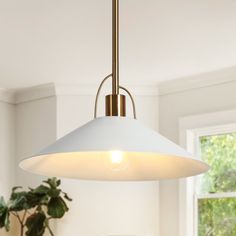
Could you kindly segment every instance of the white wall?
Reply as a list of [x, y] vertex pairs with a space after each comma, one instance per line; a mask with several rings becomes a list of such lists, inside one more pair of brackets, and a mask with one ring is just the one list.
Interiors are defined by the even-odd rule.
[[[43, 147], [56, 140], [56, 98], [55, 97], [46, 96], [47, 89], [43, 88], [44, 92], [44, 98], [37, 98], [38, 91], [33, 88], [33, 96], [28, 96], [30, 91], [23, 91], [16, 93], [2, 89], [0, 89], [0, 159], [1, 163], [0, 168], [0, 196], [3, 195], [8, 200], [12, 187], [16, 185], [29, 186], [33, 186], [39, 183], [42, 178], [25, 172], [19, 169], [18, 164], [21, 159], [28, 157]], [[11, 220], [11, 229], [10, 234], [6, 233], [5, 230], [1, 230], [0, 235], [18, 235], [17, 226], [14, 222], [14, 216]]]
[[[212, 77], [210, 83], [202, 81], [200, 75], [199, 80], [204, 83], [208, 83], [206, 87], [202, 83], [200, 87], [196, 82], [198, 78], [194, 78], [195, 86], [188, 87], [188, 83], [184, 83], [180, 80], [175, 82], [174, 85], [180, 89], [173, 89], [173, 83], [171, 82], [160, 85], [160, 91], [164, 91], [159, 98], [159, 110], [160, 114], [159, 119], [159, 123], [160, 133], [161, 133], [173, 141], [177, 143], [179, 142], [179, 119], [186, 116], [228, 110], [236, 108], [236, 81], [221, 82], [217, 85], [217, 81], [212, 81]], [[179, 229], [179, 210], [180, 212], [178, 199], [179, 191], [179, 182], [176, 180], [172, 181], [162, 181], [160, 184], [160, 222], [161, 236], [177, 236]], [[183, 89], [182, 91], [179, 85], [183, 85]], [[168, 92], [168, 87], [170, 88], [170, 92]]]
[[[120, 235], [153, 236], [157, 236], [159, 229], [158, 223], [159, 209], [159, 197], [158, 182], [123, 183], [93, 182], [73, 180], [63, 180], [63, 186], [74, 200], [70, 205], [70, 211], [66, 217], [58, 225], [57, 236], [75, 235], [98, 236]], [[94, 96], [57, 96], [58, 138], [93, 118], [93, 114]], [[158, 124], [158, 101], [157, 96], [136, 96], [136, 100], [138, 117], [148, 125], [157, 128]], [[103, 103], [101, 99], [99, 106], [99, 114], [103, 116]]]
[[[15, 105], [15, 109], [16, 133], [16, 156], [15, 161], [14, 168], [16, 175], [16, 180], [14, 185], [28, 187], [32, 187], [36, 186], [41, 183], [42, 179], [48, 178], [35, 175], [24, 171], [19, 168], [19, 162], [23, 159], [29, 157], [56, 140], [56, 100], [55, 96], [50, 97], [35, 99], [21, 102]], [[17, 224], [16, 224], [13, 231], [11, 231], [12, 235], [19, 235]]]
[[10, 186], [14, 183], [15, 177], [14, 168], [13, 168], [15, 161], [15, 116], [14, 105], [4, 102], [0, 102], [0, 163], [1, 161], [0, 168], [0, 195], [2, 195], [6, 197], [8, 196], [10, 191], [9, 186]]
[[[14, 185], [15, 175], [14, 167], [15, 163], [15, 114], [14, 105], [8, 103], [3, 101], [0, 101], [0, 164], [0, 196], [5, 196], [3, 197], [8, 198], [10, 193], [10, 186]], [[2, 236], [7, 235], [4, 230], [0, 230], [0, 235]]]
[[19, 162], [23, 159], [29, 157], [56, 140], [56, 97], [45, 98], [21, 103], [16, 105], [16, 164], [15, 162], [17, 177], [15, 184], [19, 185], [28, 186], [33, 186], [38, 184], [41, 178], [35, 175], [29, 173], [22, 170], [18, 167]]

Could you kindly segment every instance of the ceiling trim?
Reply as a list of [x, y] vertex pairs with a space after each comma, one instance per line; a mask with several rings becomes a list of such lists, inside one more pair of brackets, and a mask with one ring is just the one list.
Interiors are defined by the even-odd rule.
[[226, 73], [224, 74], [219, 72], [217, 72], [191, 77], [187, 77], [182, 79], [171, 80], [166, 82], [159, 83], [159, 95], [162, 96], [170, 94], [178, 93], [183, 92], [190, 90], [219, 85], [227, 83], [232, 83], [236, 82], [236, 80], [235, 73], [231, 75]]
[[[32, 101], [46, 98], [50, 97], [63, 96], [93, 96], [95, 97], [97, 90], [97, 86], [81, 86], [75, 85], [77, 86], [67, 85], [57, 85], [53, 83], [48, 83], [50, 84], [45, 84], [15, 91], [16, 92], [12, 92], [12, 95], [11, 100], [8, 99], [11, 103], [16, 104], [18, 104]], [[130, 90], [133, 95], [140, 96], [158, 96], [158, 87], [156, 86], [128, 86], [131, 88]], [[8, 93], [8, 90], [6, 90], [5, 93]], [[0, 101], [1, 99], [1, 92], [0, 94]], [[102, 94], [105, 93], [106, 92], [102, 92]], [[7, 100], [5, 95], [6, 98], [3, 100]]]
[[15, 96], [14, 91], [7, 89], [0, 88], [0, 101], [3, 102], [11, 104], [14, 104], [15, 102]]
[[[50, 97], [61, 96], [95, 96], [97, 90], [97, 86], [62, 85], [58, 85], [53, 83], [48, 83], [50, 84], [46, 84], [30, 87], [25, 89], [15, 90], [17, 91], [6, 89], [0, 88], [0, 101], [5, 102], [11, 104], [18, 104], [46, 98]], [[217, 78], [217, 76], [200, 76], [199, 74], [199, 78], [195, 78], [197, 77], [178, 79], [160, 83], [158, 86], [126, 86], [134, 96], [162, 96], [170, 94], [178, 93], [190, 90], [195, 89], [218, 85], [228, 83], [232, 83], [236, 82], [236, 78], [232, 76], [224, 76]], [[103, 90], [102, 94], [105, 95], [106, 94]]]
[[[70, 86], [66, 85], [60, 86], [62, 85], [56, 85], [55, 87], [56, 91], [56, 95], [61, 96], [74, 96], [78, 95], [83, 96], [81, 95], [88, 96], [95, 96], [98, 88], [98, 86]], [[130, 91], [133, 95], [140, 96], [157, 96], [159, 95], [158, 86], [126, 86]], [[107, 92], [105, 88], [102, 92], [101, 90], [101, 94], [107, 94]]]
[[50, 84], [45, 84], [27, 88], [18, 90], [15, 93], [15, 104], [18, 104], [32, 101], [46, 98], [55, 96], [56, 95], [54, 83], [48, 83]]

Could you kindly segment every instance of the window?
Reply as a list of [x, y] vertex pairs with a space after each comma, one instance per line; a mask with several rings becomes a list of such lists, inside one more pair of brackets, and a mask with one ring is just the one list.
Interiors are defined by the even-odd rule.
[[[236, 236], [235, 229], [231, 229], [236, 225], [236, 216], [234, 207], [236, 204], [236, 175], [234, 176], [236, 168], [235, 164], [236, 154], [235, 146], [236, 140], [236, 109], [233, 110], [222, 111], [183, 117], [179, 118], [179, 140], [180, 144], [196, 157], [201, 158], [206, 161], [214, 161], [213, 168], [216, 168], [217, 176], [213, 178], [210, 174], [215, 174], [212, 168], [207, 175], [200, 177], [193, 177], [179, 180], [179, 229], [178, 236]], [[219, 144], [215, 145], [217, 141], [221, 143], [221, 149]], [[217, 155], [209, 155], [214, 151]], [[219, 230], [217, 233], [211, 230], [217, 230], [217, 226]], [[217, 208], [223, 208], [216, 212]], [[222, 227], [222, 220], [224, 223], [224, 227]], [[217, 165], [221, 165], [218, 170]], [[225, 232], [226, 228], [229, 231]], [[224, 181], [229, 181], [229, 183]]]
[[198, 217], [197, 226], [198, 236], [236, 236], [236, 132], [232, 132], [228, 133], [209, 135], [199, 136], [199, 147], [201, 159], [207, 162], [211, 166], [211, 170], [197, 179], [196, 184], [196, 197], [197, 219]]

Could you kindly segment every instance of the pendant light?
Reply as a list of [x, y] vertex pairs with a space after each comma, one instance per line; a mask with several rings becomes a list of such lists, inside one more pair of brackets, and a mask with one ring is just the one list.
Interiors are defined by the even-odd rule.
[[[184, 177], [196, 175], [204, 172], [208, 170], [209, 166], [205, 163], [192, 157], [187, 151], [154, 131], [146, 127], [137, 120], [134, 100], [130, 92], [119, 84], [119, 0], [112, 0], [112, 73], [106, 77], [99, 86], [95, 102], [94, 119], [86, 124], [58, 140], [38, 153], [34, 156], [21, 161], [20, 166], [23, 169], [37, 174], [49, 176], [54, 176], [92, 180], [119, 181], [138, 181], [167, 179]], [[106, 96], [106, 116], [97, 118], [97, 108], [98, 98], [103, 85], [110, 77], [112, 80], [112, 94]], [[134, 119], [126, 117], [126, 97], [120, 91], [127, 93], [132, 102]]]

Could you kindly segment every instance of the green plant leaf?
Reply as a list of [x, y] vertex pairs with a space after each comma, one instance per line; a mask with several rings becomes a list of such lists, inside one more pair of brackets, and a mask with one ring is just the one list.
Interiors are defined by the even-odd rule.
[[9, 231], [10, 227], [9, 212], [9, 210], [7, 204], [6, 204], [4, 199], [2, 196], [0, 199], [0, 228], [6, 227], [4, 228], [6, 229], [4, 230]]
[[45, 181], [43, 181], [43, 182], [48, 184], [50, 187], [55, 189], [56, 188], [60, 185], [60, 180], [56, 180], [58, 179], [55, 177], [49, 179]]
[[56, 189], [52, 188], [54, 189], [50, 189], [48, 193], [49, 196], [53, 198], [55, 198], [59, 196], [61, 192], [61, 190], [60, 189]]
[[19, 189], [22, 189], [22, 186], [16, 186], [12, 188], [12, 192], [14, 192]]
[[66, 204], [62, 198], [61, 197], [57, 197], [55, 198], [51, 198], [48, 204], [48, 213], [47, 211], [48, 215], [49, 215], [54, 218], [62, 218], [64, 215], [66, 211], [67, 213], [68, 209], [68, 208]]
[[0, 213], [1, 211], [1, 210], [7, 207], [7, 205], [3, 197], [1, 197], [0, 200]]
[[57, 186], [60, 186], [61, 182], [60, 178], [59, 180], [58, 178], [56, 181]]
[[10, 200], [14, 200], [19, 198], [20, 197], [24, 196], [24, 198], [27, 194], [27, 192], [25, 191], [16, 192], [16, 191], [18, 188], [18, 187], [13, 190], [15, 191], [12, 191], [12, 193], [10, 197]]
[[44, 194], [39, 194], [32, 192], [28, 192], [27, 197], [26, 195], [27, 201], [27, 207], [28, 209], [33, 208], [39, 205], [47, 205], [48, 200], [48, 198], [49, 200], [48, 195]]
[[6, 208], [4, 212], [2, 212], [2, 214], [0, 216], [0, 228], [3, 228], [4, 227], [7, 232], [10, 230], [10, 221], [9, 212]]
[[43, 212], [39, 212], [32, 215], [27, 219], [26, 224], [27, 229], [26, 234], [28, 236], [42, 236], [44, 234], [45, 230], [45, 223], [46, 217], [44, 213]]
[[41, 195], [44, 195], [48, 194], [49, 190], [50, 192], [50, 188], [44, 185], [41, 185], [36, 188], [31, 190], [33, 193]]
[[[61, 183], [60, 179], [54, 178], [43, 181], [47, 184], [42, 184], [35, 188], [31, 188], [27, 191], [23, 191], [20, 186], [13, 187], [10, 199], [6, 205], [6, 203], [3, 198], [0, 198], [0, 228], [6, 227], [5, 228], [8, 232], [10, 228], [10, 223], [9, 218], [11, 214], [15, 214], [16, 212], [23, 211], [27, 212], [26, 218], [26, 222], [25, 226], [27, 229], [26, 236], [42, 236], [44, 233], [46, 228], [50, 229], [49, 223], [49, 219], [54, 218], [62, 218], [67, 211], [69, 210], [65, 202], [65, 200], [71, 201], [72, 199], [58, 187]], [[48, 216], [47, 214], [43, 211], [48, 211]], [[32, 214], [29, 217], [28, 214]]]
[[63, 192], [64, 196], [65, 199], [69, 201], [72, 201], [72, 198], [69, 197], [67, 193]]
[[26, 207], [27, 197], [26, 199], [27, 192], [23, 192], [25, 191], [21, 192], [17, 192], [19, 193], [14, 192], [12, 193], [9, 203], [9, 210], [12, 211], [21, 211], [25, 209]]

